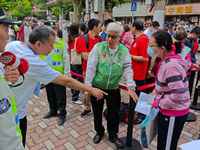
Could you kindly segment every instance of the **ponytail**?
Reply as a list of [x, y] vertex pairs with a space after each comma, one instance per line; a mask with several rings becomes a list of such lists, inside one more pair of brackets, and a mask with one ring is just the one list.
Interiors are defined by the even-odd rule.
[[182, 47], [182, 42], [175, 42], [174, 44], [176, 48], [175, 54], [176, 53], [177, 54], [181, 53]]

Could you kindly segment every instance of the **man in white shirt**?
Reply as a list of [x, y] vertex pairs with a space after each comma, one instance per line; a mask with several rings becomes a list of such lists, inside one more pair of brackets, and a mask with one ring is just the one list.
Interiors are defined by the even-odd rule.
[[158, 26], [160, 26], [158, 21], [153, 21], [150, 25], [144, 32], [144, 34], [146, 34], [149, 39], [150, 39], [150, 38], [155, 31], [156, 30], [160, 27]]
[[[25, 75], [25, 79], [22, 85], [19, 86], [12, 89], [15, 97], [20, 121], [20, 128], [22, 131], [23, 143], [25, 143], [27, 126], [26, 113], [27, 107], [27, 103], [39, 81], [45, 84], [51, 83], [50, 82], [61, 85], [78, 90], [86, 91], [90, 93], [99, 99], [101, 99], [106, 93], [98, 89], [87, 86], [69, 77], [65, 76], [59, 72], [54, 70], [45, 62], [38, 56], [39, 54], [43, 55], [47, 55], [54, 49], [54, 45], [53, 45], [55, 41], [56, 35], [54, 30], [47, 26], [37, 26], [30, 34], [28, 43], [22, 43], [18, 41], [13, 42], [9, 43], [6, 47], [6, 51], [10, 51], [16, 55], [17, 57], [26, 59], [29, 64], [29, 69]], [[17, 83], [23, 81], [22, 77], [20, 77]]]
[[[107, 34], [106, 41], [96, 44], [93, 48], [89, 55], [87, 66], [85, 84], [101, 89], [107, 93], [108, 93], [108, 96], [103, 97], [101, 100], [97, 100], [95, 97], [91, 96], [91, 100], [94, 117], [94, 124], [96, 132], [97, 132], [93, 139], [94, 144], [98, 144], [104, 135], [104, 128], [102, 124], [102, 114], [104, 103], [104, 97], [106, 100], [107, 107], [108, 111], [107, 126], [109, 136], [109, 140], [115, 144], [119, 148], [123, 148], [124, 146], [121, 140], [117, 137], [119, 121], [119, 110], [121, 98], [119, 87], [119, 82], [123, 73], [126, 80], [127, 80], [128, 94], [128, 98], [132, 97], [136, 103], [138, 98], [136, 93], [134, 92], [135, 84], [133, 80], [133, 76], [132, 63], [129, 53], [129, 51], [126, 47], [119, 43], [120, 38], [123, 31], [123, 28], [119, 24], [115, 23], [110, 23], [107, 28]], [[88, 92], [85, 92], [85, 97], [88, 98], [89, 94]]]

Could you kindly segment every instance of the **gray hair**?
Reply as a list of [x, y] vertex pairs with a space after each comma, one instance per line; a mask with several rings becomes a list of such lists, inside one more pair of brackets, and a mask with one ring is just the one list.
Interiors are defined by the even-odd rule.
[[107, 28], [107, 32], [110, 31], [114, 31], [118, 32], [118, 35], [122, 35], [123, 30], [122, 26], [121, 26], [117, 23], [116, 23], [112, 22], [114, 23], [109, 23]]
[[29, 42], [33, 44], [34, 44], [38, 41], [40, 41], [44, 44], [49, 41], [51, 35], [52, 36], [56, 36], [56, 34], [54, 30], [50, 27], [43, 25], [42, 26], [38, 26], [34, 28], [30, 34], [29, 38]]

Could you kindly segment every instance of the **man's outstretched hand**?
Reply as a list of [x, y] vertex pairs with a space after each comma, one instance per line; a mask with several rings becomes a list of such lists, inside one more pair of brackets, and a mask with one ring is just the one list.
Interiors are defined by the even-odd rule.
[[85, 95], [86, 100], [88, 100], [90, 96], [91, 95], [97, 98], [97, 100], [99, 100], [103, 98], [105, 94], [106, 95], [109, 95], [107, 93], [97, 88], [92, 88], [91, 92], [90, 93], [88, 92], [84, 92], [84, 97]]

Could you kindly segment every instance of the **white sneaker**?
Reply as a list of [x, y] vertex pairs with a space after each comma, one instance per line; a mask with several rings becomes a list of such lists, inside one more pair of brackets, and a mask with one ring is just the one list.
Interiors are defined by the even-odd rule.
[[82, 101], [78, 100], [76, 101], [71, 101], [75, 104], [82, 105], [84, 103]]

